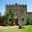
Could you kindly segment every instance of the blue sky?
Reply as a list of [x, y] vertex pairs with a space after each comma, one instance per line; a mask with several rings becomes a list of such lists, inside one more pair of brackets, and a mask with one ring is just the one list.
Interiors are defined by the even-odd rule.
[[23, 4], [27, 4], [27, 10], [28, 12], [32, 12], [32, 0], [0, 0], [0, 11], [2, 14], [3, 16], [5, 9], [5, 5], [8, 4], [16, 4], [14, 3]]

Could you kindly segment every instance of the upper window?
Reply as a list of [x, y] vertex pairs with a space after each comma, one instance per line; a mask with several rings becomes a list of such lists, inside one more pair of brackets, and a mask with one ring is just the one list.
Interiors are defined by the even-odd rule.
[[24, 21], [24, 18], [20, 19], [23, 21]]
[[8, 11], [11, 13], [11, 10]]

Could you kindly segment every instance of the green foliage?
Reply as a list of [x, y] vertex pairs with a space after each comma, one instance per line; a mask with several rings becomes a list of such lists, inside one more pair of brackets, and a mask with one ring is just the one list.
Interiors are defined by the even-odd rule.
[[19, 29], [22, 29], [22, 26], [19, 26]]
[[28, 18], [27, 21], [27, 25], [32, 25], [32, 19], [30, 18]]
[[27, 25], [29, 25], [29, 22], [30, 18], [27, 18]]
[[29, 23], [30, 23], [31, 26], [32, 24], [32, 20], [31, 19]]
[[15, 13], [11, 12], [11, 25], [13, 25], [14, 19], [14, 14]]
[[[5, 25], [9, 26], [7, 25], [13, 25], [14, 19], [14, 12], [9, 13], [11, 14], [6, 14], [6, 16]], [[8, 21], [8, 16], [11, 15], [11, 19], [9, 20]]]

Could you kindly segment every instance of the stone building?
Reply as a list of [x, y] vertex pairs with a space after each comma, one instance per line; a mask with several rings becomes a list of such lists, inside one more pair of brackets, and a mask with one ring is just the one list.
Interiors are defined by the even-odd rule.
[[6, 5], [6, 13], [7, 17], [6, 22], [7, 20], [10, 24], [11, 22], [11, 14], [13, 14], [13, 16], [12, 16], [14, 20], [13, 24], [16, 25], [20, 24], [24, 24], [25, 26], [27, 18], [26, 16], [27, 14], [27, 5], [25, 4], [26, 5], [21, 4], [23, 5], [18, 5], [17, 2], [14, 6], [13, 4], [11, 5]]
[[25, 4], [26, 5], [22, 4], [22, 5], [16, 3], [15, 5], [11, 4], [13, 5], [6, 5], [5, 12], [5, 16], [2, 16], [0, 12], [0, 26], [4, 26], [2, 25], [6, 26], [4, 25], [11, 25], [9, 24], [16, 25], [25, 25], [27, 22], [27, 18], [31, 18], [32, 16], [32, 12], [27, 12], [27, 5]]
[[32, 16], [32, 12], [27, 12], [27, 18], [31, 17], [29, 18], [31, 18]]

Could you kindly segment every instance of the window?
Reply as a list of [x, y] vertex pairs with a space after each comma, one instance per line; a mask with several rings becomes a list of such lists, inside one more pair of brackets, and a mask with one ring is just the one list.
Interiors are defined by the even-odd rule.
[[11, 21], [11, 19], [8, 20]]
[[24, 18], [20, 19], [23, 21], [24, 21]]
[[8, 11], [11, 13], [11, 10]]

